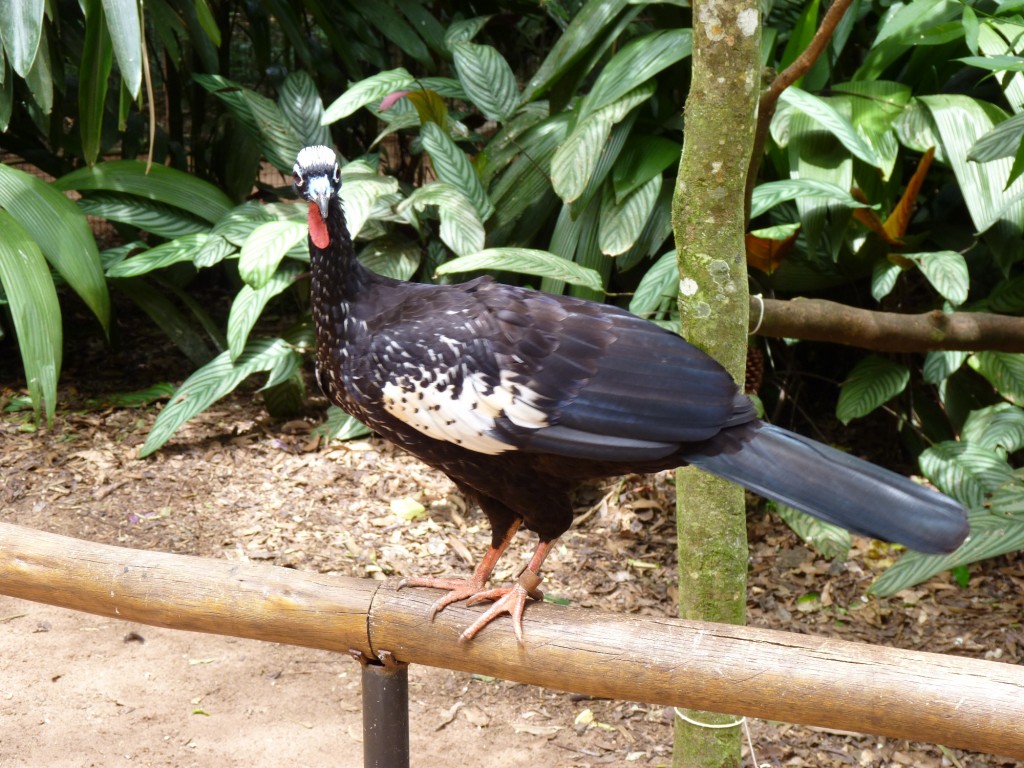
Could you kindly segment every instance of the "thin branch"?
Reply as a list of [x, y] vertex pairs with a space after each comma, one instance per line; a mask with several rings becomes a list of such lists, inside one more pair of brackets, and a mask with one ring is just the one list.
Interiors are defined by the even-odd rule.
[[[764, 315], [759, 327], [753, 332], [760, 336], [831, 342], [870, 350], [888, 352], [923, 352], [943, 350], [1024, 352], [1024, 318], [980, 312], [962, 312], [944, 313], [938, 310], [917, 314], [904, 314], [860, 309], [821, 299], [796, 299], [788, 301], [764, 299]], [[759, 299], [753, 297], [751, 308], [752, 323], [756, 323], [760, 314]]]

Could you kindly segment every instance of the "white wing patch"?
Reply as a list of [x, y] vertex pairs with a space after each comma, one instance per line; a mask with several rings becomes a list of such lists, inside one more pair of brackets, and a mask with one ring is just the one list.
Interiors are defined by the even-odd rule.
[[389, 413], [428, 436], [454, 443], [476, 452], [494, 455], [513, 449], [513, 445], [494, 433], [497, 419], [503, 416], [516, 425], [524, 428], [539, 429], [549, 425], [545, 413], [537, 406], [538, 396], [522, 385], [511, 382], [511, 374], [502, 371], [500, 384], [492, 389], [480, 373], [464, 374], [461, 388], [457, 393], [453, 384], [445, 382], [445, 377], [434, 379], [424, 369], [419, 377], [403, 377], [396, 382], [388, 382], [383, 388], [383, 405]]

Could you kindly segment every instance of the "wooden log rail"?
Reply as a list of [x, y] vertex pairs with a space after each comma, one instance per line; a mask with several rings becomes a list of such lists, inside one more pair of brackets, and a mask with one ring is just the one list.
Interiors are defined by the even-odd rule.
[[156, 626], [234, 636], [344, 652], [357, 650], [371, 657], [388, 650], [401, 661], [489, 675], [529, 684], [615, 699], [708, 710], [935, 743], [1024, 760], [1024, 666], [898, 649], [756, 628], [647, 617], [623, 616], [541, 603], [528, 606], [523, 646], [518, 644], [506, 622], [499, 620], [466, 645], [457, 643], [460, 632], [482, 608], [449, 607], [430, 623], [427, 610], [439, 593], [428, 589], [396, 589], [396, 583], [306, 573], [279, 567], [142, 551], [97, 544], [0, 522], [0, 594]]

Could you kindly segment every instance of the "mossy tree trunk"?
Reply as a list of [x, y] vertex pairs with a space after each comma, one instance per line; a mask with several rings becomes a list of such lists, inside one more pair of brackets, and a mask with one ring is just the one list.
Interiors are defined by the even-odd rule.
[[[757, 0], [695, 0], [693, 4], [693, 70], [691, 90], [686, 104], [684, 144], [672, 210], [672, 223], [679, 258], [680, 282], [679, 298], [683, 336], [724, 364], [739, 383], [743, 381], [747, 346], [748, 300], [744, 239], [745, 224], [744, 201], [746, 179], [754, 137], [760, 78], [760, 7]], [[680, 615], [685, 618], [744, 624], [748, 551], [743, 489], [690, 467], [677, 472]], [[692, 725], [681, 717], [676, 719], [674, 765], [678, 767], [740, 766], [740, 727], [711, 728]], [[712, 725], [736, 722], [735, 716], [701, 712], [685, 712], [691, 720]]]

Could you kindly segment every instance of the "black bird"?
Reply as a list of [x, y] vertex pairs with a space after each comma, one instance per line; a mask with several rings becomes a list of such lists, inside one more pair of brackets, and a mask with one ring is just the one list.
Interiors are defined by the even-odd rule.
[[[539, 598], [540, 568], [554, 542], [572, 522], [571, 489], [587, 479], [695, 465], [763, 495], [859, 533], [930, 553], [953, 551], [969, 533], [964, 511], [958, 503], [897, 474], [757, 419], [752, 404], [718, 363], [674, 333], [613, 306], [498, 284], [487, 276], [456, 285], [415, 284], [387, 278], [366, 269], [356, 260], [339, 196], [341, 173], [334, 151], [314, 145], [299, 152], [293, 178], [294, 190], [308, 202], [313, 314], [317, 331], [316, 378], [328, 398], [381, 435], [449, 476], [468, 499], [476, 500], [492, 526], [492, 545], [468, 579], [407, 578], [405, 584], [450, 590], [434, 604], [431, 616], [452, 602], [493, 600], [494, 604], [462, 634], [467, 640], [498, 615], [510, 612], [518, 639], [527, 597]], [[512, 586], [485, 588], [497, 560], [521, 525], [539, 535], [539, 543], [526, 569]]]

